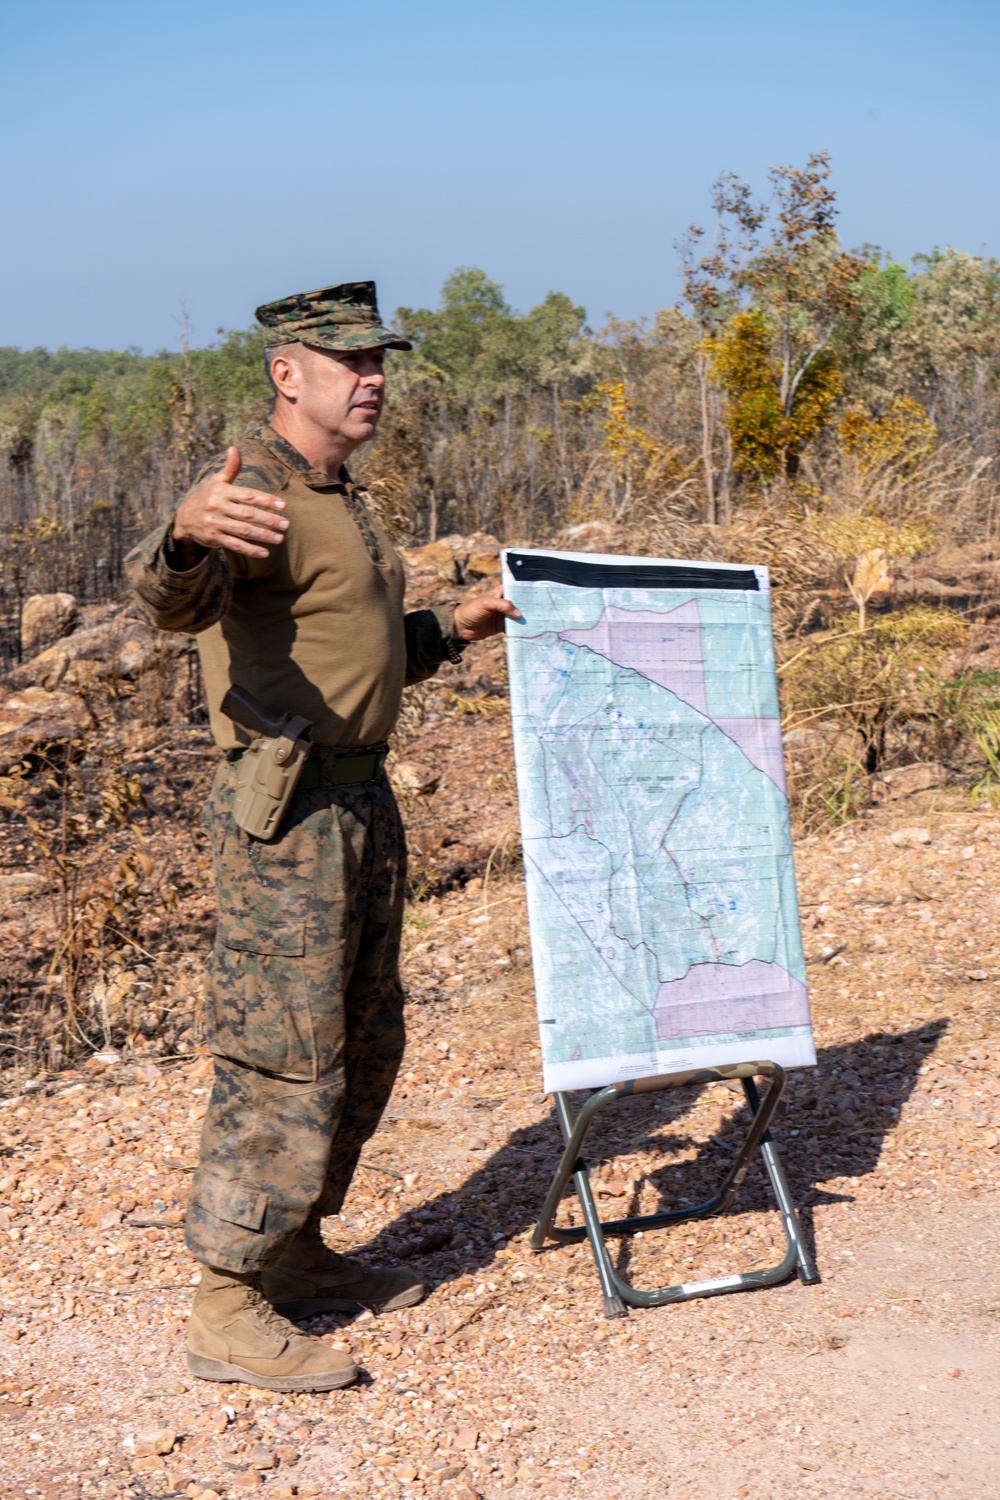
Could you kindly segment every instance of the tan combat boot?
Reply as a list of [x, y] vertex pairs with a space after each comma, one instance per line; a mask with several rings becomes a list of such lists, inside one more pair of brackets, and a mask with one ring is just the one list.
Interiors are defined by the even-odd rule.
[[331, 1311], [355, 1312], [367, 1307], [375, 1312], [392, 1311], [417, 1304], [425, 1293], [420, 1278], [408, 1271], [372, 1269], [357, 1261], [331, 1251], [324, 1243], [318, 1231], [309, 1226], [286, 1249], [279, 1262], [262, 1270], [262, 1289], [269, 1302], [285, 1317], [300, 1320]]
[[303, 1334], [275, 1311], [260, 1293], [258, 1276], [233, 1274], [203, 1265], [201, 1280], [189, 1319], [187, 1341], [187, 1367], [192, 1374], [206, 1380], [242, 1382], [278, 1392], [325, 1391], [348, 1385], [356, 1379], [358, 1371], [350, 1356]]

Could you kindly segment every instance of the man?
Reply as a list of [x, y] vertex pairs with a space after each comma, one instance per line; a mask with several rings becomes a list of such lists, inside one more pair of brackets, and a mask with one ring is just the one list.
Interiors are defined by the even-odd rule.
[[[365, 1141], [379, 1125], [404, 1050], [403, 999], [397, 970], [406, 872], [403, 830], [382, 766], [405, 682], [425, 679], [472, 641], [497, 633], [516, 611], [496, 590], [449, 609], [403, 613], [404, 574], [400, 560], [344, 465], [355, 448], [375, 435], [383, 403], [385, 350], [412, 347], [380, 323], [373, 283], [361, 281], [289, 297], [257, 309], [275, 401], [272, 419], [208, 465], [169, 522], [143, 541], [127, 558], [130, 582], [147, 618], [162, 628], [197, 633], [213, 732], [225, 754], [203, 817], [212, 842], [219, 924], [206, 982], [206, 1014], [215, 1075], [187, 1217], [187, 1244], [203, 1267], [188, 1330], [188, 1368], [200, 1378], [241, 1381], [280, 1391], [333, 1389], [357, 1377], [351, 1357], [304, 1335], [289, 1320], [331, 1310], [394, 1309], [418, 1302], [424, 1289], [410, 1271], [372, 1269], [326, 1249], [320, 1220], [339, 1211]], [[270, 712], [300, 714], [313, 725], [314, 749], [278, 834], [266, 844], [251, 841], [231, 817], [238, 761], [250, 737], [222, 714], [220, 704], [231, 683], [249, 689]]]

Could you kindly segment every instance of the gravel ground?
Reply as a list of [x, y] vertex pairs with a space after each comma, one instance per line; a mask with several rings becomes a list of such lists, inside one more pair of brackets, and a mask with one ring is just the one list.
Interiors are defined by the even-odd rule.
[[[997, 815], [947, 790], [885, 806], [840, 835], [806, 839], [797, 852], [820, 1066], [793, 1076], [776, 1134], [824, 1280], [606, 1319], [587, 1246], [530, 1254], [526, 1239], [560, 1149], [550, 1101], [540, 1093], [523, 893], [515, 871], [415, 904], [407, 919], [410, 1046], [388, 1115], [368, 1149], [344, 1216], [328, 1225], [332, 1243], [378, 1262], [405, 1260], [422, 1270], [432, 1291], [422, 1306], [390, 1317], [316, 1320], [313, 1332], [354, 1349], [365, 1377], [352, 1391], [293, 1398], [192, 1380], [183, 1367], [184, 1322], [197, 1270], [181, 1244], [184, 1197], [212, 1072], [209, 1059], [92, 1061], [0, 1103], [0, 1410], [4, 1497], [235, 1496], [258, 1489], [273, 1496], [578, 1496], [582, 1500], [624, 1500], [652, 1494], [697, 1500], [796, 1495], [996, 1497], [1000, 1240], [1000, 1078], [998, 1074]], [[588, 1151], [606, 1215], [694, 1200], [723, 1169], [742, 1124], [741, 1097], [724, 1085], [631, 1100], [605, 1115]], [[730, 1216], [620, 1242], [620, 1264], [642, 1286], [769, 1263], [780, 1256], [780, 1230], [760, 1172], [753, 1170]], [[409, 752], [430, 754], [434, 722], [421, 727]]]

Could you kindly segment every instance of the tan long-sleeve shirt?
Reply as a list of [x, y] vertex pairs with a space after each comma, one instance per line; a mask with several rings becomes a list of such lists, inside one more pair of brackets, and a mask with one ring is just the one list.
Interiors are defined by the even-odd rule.
[[[250, 738], [219, 711], [220, 702], [231, 683], [246, 687], [271, 713], [299, 713], [314, 725], [313, 737], [318, 744], [349, 747], [370, 745], [386, 739], [396, 723], [404, 684], [431, 676], [450, 654], [452, 610], [423, 610], [403, 615], [404, 575], [400, 558], [366, 506], [364, 492], [344, 470], [337, 481], [311, 467], [302, 455], [268, 426], [251, 429], [240, 444], [243, 466], [235, 484], [279, 494], [287, 503], [283, 513], [290, 523], [283, 542], [261, 560], [221, 550], [209, 551], [193, 570], [176, 571], [172, 549], [172, 519], [144, 539], [126, 558], [126, 572], [145, 619], [159, 628], [197, 634], [213, 732], [222, 749], [235, 749]], [[198, 482], [224, 466], [221, 454], [202, 470]]]

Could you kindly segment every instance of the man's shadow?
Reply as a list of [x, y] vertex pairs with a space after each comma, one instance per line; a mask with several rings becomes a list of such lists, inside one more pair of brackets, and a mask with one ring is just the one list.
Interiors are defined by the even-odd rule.
[[[812, 1204], [851, 1200], [847, 1192], [828, 1192], [817, 1185], [830, 1179], [860, 1177], [876, 1170], [885, 1137], [911, 1094], [923, 1060], [935, 1050], [949, 1023], [941, 1019], [911, 1031], [870, 1033], [857, 1042], [821, 1049], [816, 1069], [792, 1071], [772, 1131], [808, 1239], [813, 1242]], [[421, 1271], [429, 1285], [439, 1285], [463, 1275], [488, 1272], [500, 1243], [534, 1225], [561, 1155], [562, 1141], [554, 1108], [542, 1122], [513, 1131], [506, 1143], [460, 1185], [399, 1216], [359, 1249], [374, 1265], [402, 1261]], [[618, 1219], [639, 1212], [638, 1196], [643, 1186], [656, 1188], [658, 1211], [693, 1205], [712, 1196], [749, 1125], [749, 1109], [737, 1082], [733, 1111], [708, 1140], [696, 1141], [684, 1127], [684, 1117], [700, 1090], [688, 1087], [629, 1097], [600, 1110], [584, 1143], [584, 1155], [591, 1170], [637, 1150], [663, 1162], [648, 1167], [631, 1200], [620, 1197], [601, 1217]], [[728, 1216], [776, 1208], [763, 1165], [756, 1156]], [[629, 1263], [629, 1237], [623, 1237], [612, 1250], [622, 1273]], [[695, 1160], [677, 1160], [696, 1146]]]

